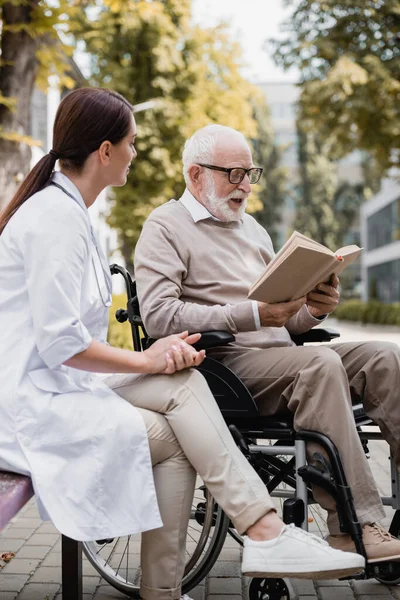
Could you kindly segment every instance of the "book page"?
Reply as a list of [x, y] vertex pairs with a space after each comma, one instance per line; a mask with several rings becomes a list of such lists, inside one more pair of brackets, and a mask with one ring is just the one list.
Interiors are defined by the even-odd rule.
[[[308, 292], [319, 282], [318, 273], [331, 268], [335, 259], [329, 254], [323, 253], [310, 248], [297, 247], [287, 256], [285, 261], [274, 270], [270, 271], [264, 273], [264, 277], [253, 285], [249, 293], [248, 298], [270, 303], [290, 301], [299, 297], [306, 293], [302, 291], [306, 286]], [[315, 274], [317, 274], [317, 280], [315, 280]]]

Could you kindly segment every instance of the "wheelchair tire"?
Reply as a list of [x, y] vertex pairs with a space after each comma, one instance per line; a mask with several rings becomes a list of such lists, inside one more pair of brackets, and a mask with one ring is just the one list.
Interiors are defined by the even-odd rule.
[[270, 579], [253, 578], [248, 589], [248, 600], [290, 600], [291, 596], [287, 585], [283, 579], [272, 578]]
[[[182, 594], [186, 593], [195, 587], [209, 572], [219, 556], [226, 537], [229, 525], [229, 519], [204, 487], [200, 485], [195, 492], [194, 503], [189, 523], [187, 541], [187, 549], [188, 559], [182, 584]], [[108, 584], [129, 597], [139, 599], [140, 577], [139, 552], [140, 545], [139, 536], [127, 536], [110, 540], [103, 540], [99, 543], [94, 541], [83, 543], [83, 550], [89, 561]]]
[[[388, 585], [396, 585], [400, 584], [400, 561], [393, 564], [394, 572], [390, 574], [378, 577], [376, 577], [376, 580], [383, 584]], [[392, 535], [400, 540], [400, 510], [396, 510], [389, 530]]]

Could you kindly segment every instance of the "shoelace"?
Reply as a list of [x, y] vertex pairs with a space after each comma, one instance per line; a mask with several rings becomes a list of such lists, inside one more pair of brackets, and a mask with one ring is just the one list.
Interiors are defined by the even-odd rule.
[[315, 542], [321, 545], [326, 546], [330, 546], [327, 542], [318, 536], [314, 534], [305, 531], [297, 527], [292, 523], [285, 526], [282, 530], [280, 536], [286, 531], [289, 530], [291, 534], [300, 539], [304, 541], [310, 541], [310, 538]]
[[375, 523], [368, 526], [371, 532], [374, 536], [378, 537], [387, 541], [392, 541], [390, 540], [396, 539], [391, 534], [378, 524]]

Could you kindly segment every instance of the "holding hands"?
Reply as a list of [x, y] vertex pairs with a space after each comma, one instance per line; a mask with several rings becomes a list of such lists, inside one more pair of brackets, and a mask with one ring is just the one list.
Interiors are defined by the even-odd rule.
[[198, 366], [204, 360], [205, 354], [205, 350], [197, 351], [191, 346], [201, 338], [201, 334], [199, 333], [189, 335], [187, 331], [179, 334], [175, 334], [158, 340], [148, 349], [143, 353], [146, 358], [147, 366], [145, 373], [157, 373], [170, 374], [183, 369]]

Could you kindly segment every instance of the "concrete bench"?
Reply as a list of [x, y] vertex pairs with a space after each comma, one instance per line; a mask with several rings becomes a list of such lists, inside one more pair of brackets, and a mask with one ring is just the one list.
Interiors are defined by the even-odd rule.
[[[0, 471], [0, 532], [28, 501], [33, 497], [34, 493], [30, 478], [10, 472]], [[65, 536], [62, 536], [62, 600], [82, 600], [82, 544]]]

